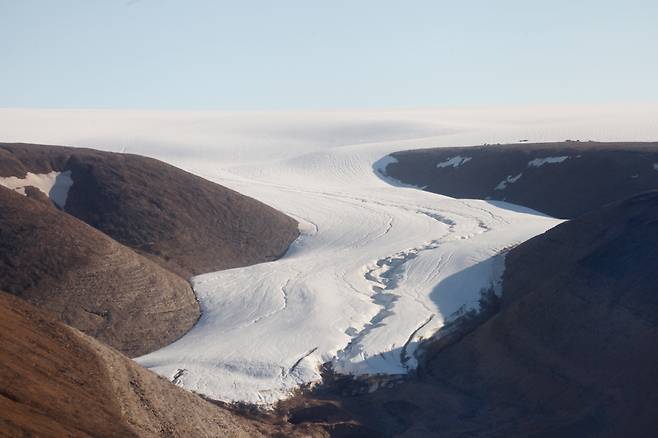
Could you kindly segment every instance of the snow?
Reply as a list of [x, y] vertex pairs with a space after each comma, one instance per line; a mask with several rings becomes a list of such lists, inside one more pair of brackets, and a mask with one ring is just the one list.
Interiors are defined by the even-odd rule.
[[559, 221], [513, 205], [495, 201], [459, 200], [389, 183], [384, 166], [394, 161], [386, 155], [396, 151], [428, 147], [459, 146], [513, 142], [520, 137], [548, 141], [564, 138], [594, 138], [607, 141], [643, 141], [658, 137], [658, 127], [652, 118], [658, 106], [643, 105], [616, 107], [600, 105], [588, 107], [525, 107], [391, 111], [243, 112], [179, 112], [0, 109], [0, 137], [8, 141], [71, 144], [154, 156], [264, 202], [299, 220], [302, 234], [281, 260], [197, 276], [192, 279], [203, 313], [197, 325], [177, 342], [136, 360], [154, 371], [191, 390], [219, 400], [270, 403], [284, 397], [300, 385], [319, 380], [319, 366], [328, 361], [340, 372], [359, 374], [387, 373], [393, 378], [417, 366], [414, 352], [420, 339], [428, 337], [456, 315], [476, 306], [482, 289], [498, 288], [504, 260], [500, 252], [556, 225]]
[[464, 164], [472, 159], [472, 157], [463, 157], [459, 155], [454, 157], [453, 157], [446, 160], [437, 164], [436, 167], [439, 168], [451, 167], [456, 168]]
[[392, 185], [400, 187], [415, 188], [424, 189], [424, 186], [419, 186], [402, 182], [397, 179], [390, 176], [386, 171], [389, 164], [392, 164], [400, 162], [396, 158], [391, 155], [386, 155], [375, 162], [372, 166], [372, 168], [376, 175], [388, 183]]
[[26, 195], [25, 189], [29, 186], [33, 186], [49, 197], [55, 204], [61, 208], [65, 206], [69, 191], [73, 183], [70, 170], [62, 172], [52, 171], [52, 172], [41, 174], [36, 174], [28, 172], [24, 178], [12, 177], [0, 177], [0, 185], [1, 185], [16, 191], [22, 195]]
[[509, 175], [494, 188], [496, 190], [502, 190], [506, 189], [508, 184], [510, 184], [514, 183], [519, 180], [522, 176], [522, 173], [517, 174], [519, 175], [513, 176]]
[[556, 157], [550, 157], [540, 158], [534, 159], [528, 162], [528, 167], [540, 167], [546, 164], [555, 164], [563, 162], [570, 157], [566, 156], [558, 156]]

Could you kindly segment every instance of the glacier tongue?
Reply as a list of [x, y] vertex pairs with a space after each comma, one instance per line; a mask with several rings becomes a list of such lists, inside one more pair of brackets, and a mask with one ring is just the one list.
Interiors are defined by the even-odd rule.
[[373, 164], [393, 150], [390, 144], [374, 144], [325, 148], [266, 163], [233, 165], [211, 174], [205, 169], [198, 170], [208, 178], [265, 202], [299, 220], [302, 234], [282, 259], [273, 262], [197, 276], [192, 281], [204, 312], [198, 324], [185, 336], [170, 346], [138, 359], [140, 363], [167, 377], [182, 369], [187, 370], [176, 379], [180, 385], [215, 399], [268, 404], [287, 396], [294, 388], [320, 380], [319, 365], [330, 361], [337, 372], [357, 375], [404, 374], [416, 366], [414, 352], [420, 339], [433, 335], [453, 314], [477, 306], [481, 292], [497, 282], [503, 270], [497, 253], [554, 226], [560, 221], [530, 212], [521, 213], [482, 201], [454, 199], [404, 187], [390, 185], [373, 172]]

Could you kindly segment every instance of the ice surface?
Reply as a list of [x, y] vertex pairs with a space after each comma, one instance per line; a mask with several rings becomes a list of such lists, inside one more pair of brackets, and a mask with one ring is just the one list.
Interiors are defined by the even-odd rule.
[[463, 157], [459, 155], [454, 157], [453, 157], [446, 160], [437, 164], [436, 167], [439, 168], [451, 167], [456, 168], [464, 164], [472, 159], [472, 157]]
[[64, 208], [68, 195], [69, 190], [73, 184], [70, 171], [59, 172], [54, 171], [43, 174], [36, 174], [28, 172], [24, 178], [12, 177], [0, 177], [0, 185], [14, 190], [26, 196], [25, 188], [29, 186], [35, 187], [46, 195], [60, 208]]
[[192, 279], [203, 313], [199, 323], [176, 343], [138, 359], [143, 364], [180, 385], [216, 399], [268, 403], [286, 396], [294, 387], [319, 380], [318, 365], [329, 361], [339, 371], [357, 374], [404, 373], [416, 366], [414, 352], [419, 340], [432, 334], [454, 315], [476, 305], [482, 289], [498, 286], [503, 262], [500, 251], [555, 226], [560, 221], [505, 203], [455, 199], [387, 183], [383, 164], [391, 163], [390, 152], [417, 148], [515, 142], [519, 137], [548, 142], [563, 138], [636, 141], [657, 138], [658, 128], [653, 119], [658, 106], [522, 107], [412, 111], [336, 111], [297, 113], [0, 110], [0, 136], [8, 141], [68, 144], [141, 154], [157, 157], [272, 205], [298, 220], [303, 233], [281, 260], [199, 276]]
[[558, 156], [556, 157], [550, 157], [540, 158], [534, 159], [528, 162], [528, 166], [531, 167], [540, 167], [544, 165], [545, 164], [555, 164], [564, 162], [564, 161], [570, 157], [566, 156]]

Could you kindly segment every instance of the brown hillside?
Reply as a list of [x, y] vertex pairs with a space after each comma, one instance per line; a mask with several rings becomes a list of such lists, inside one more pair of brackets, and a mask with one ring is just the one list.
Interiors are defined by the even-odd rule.
[[198, 318], [199, 308], [192, 290], [186, 281], [75, 218], [60, 211], [43, 200], [33, 200], [0, 186], [0, 289], [5, 290], [51, 312], [67, 323], [131, 356], [141, 355], [171, 343], [189, 330]]
[[11, 437], [37, 436], [42, 437], [66, 436], [71, 437], [204, 437], [324, 436], [313, 433], [313, 429], [303, 428], [304, 433], [294, 433], [290, 427], [281, 429], [271, 425], [253, 422], [207, 402], [159, 377], [101, 343], [59, 322], [25, 302], [8, 294], [0, 293], [0, 355], [2, 362], [0, 369], [0, 435]]

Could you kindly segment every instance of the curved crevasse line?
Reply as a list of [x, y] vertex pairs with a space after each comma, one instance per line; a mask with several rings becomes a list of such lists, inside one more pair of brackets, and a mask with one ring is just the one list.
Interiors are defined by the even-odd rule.
[[302, 361], [310, 356], [318, 350], [318, 347], [316, 346], [307, 352], [294, 362], [294, 363], [287, 371], [283, 372], [282, 373], [282, 378], [286, 378], [287, 376], [292, 375], [302, 362]]
[[255, 319], [249, 323], [241, 327], [241, 330], [251, 325], [256, 324], [263, 320], [271, 317], [281, 312], [285, 311], [288, 305], [288, 288], [291, 282], [298, 277], [299, 277], [300, 273], [297, 273], [294, 278], [289, 278], [280, 288], [282, 300], [282, 304], [281, 307], [272, 311]]
[[[285, 214], [291, 217], [297, 221], [300, 234], [297, 240], [300, 240], [300, 237], [307, 236], [311, 236], [317, 234], [319, 231], [319, 226], [314, 222], [307, 217], [303, 217], [287, 211], [284, 211]], [[293, 246], [297, 241], [291, 243], [289, 248]], [[308, 226], [309, 224], [312, 228], [310, 230]]]
[[431, 322], [436, 315], [432, 313], [423, 323], [412, 332], [403, 346], [401, 350], [400, 357], [400, 364], [408, 371], [412, 370], [408, 363], [411, 358], [411, 356], [408, 352], [410, 344], [415, 340], [417, 334]]
[[[288, 306], [288, 289], [292, 281], [295, 281], [302, 273], [296, 272], [292, 277], [287, 279], [284, 284], [279, 287], [281, 294], [281, 306], [277, 308], [246, 323], [235, 326], [230, 328], [228, 332], [241, 331], [253, 325], [257, 324], [282, 312], [285, 311]], [[204, 312], [202, 310], [202, 317]], [[199, 317], [199, 322], [201, 319]]]

